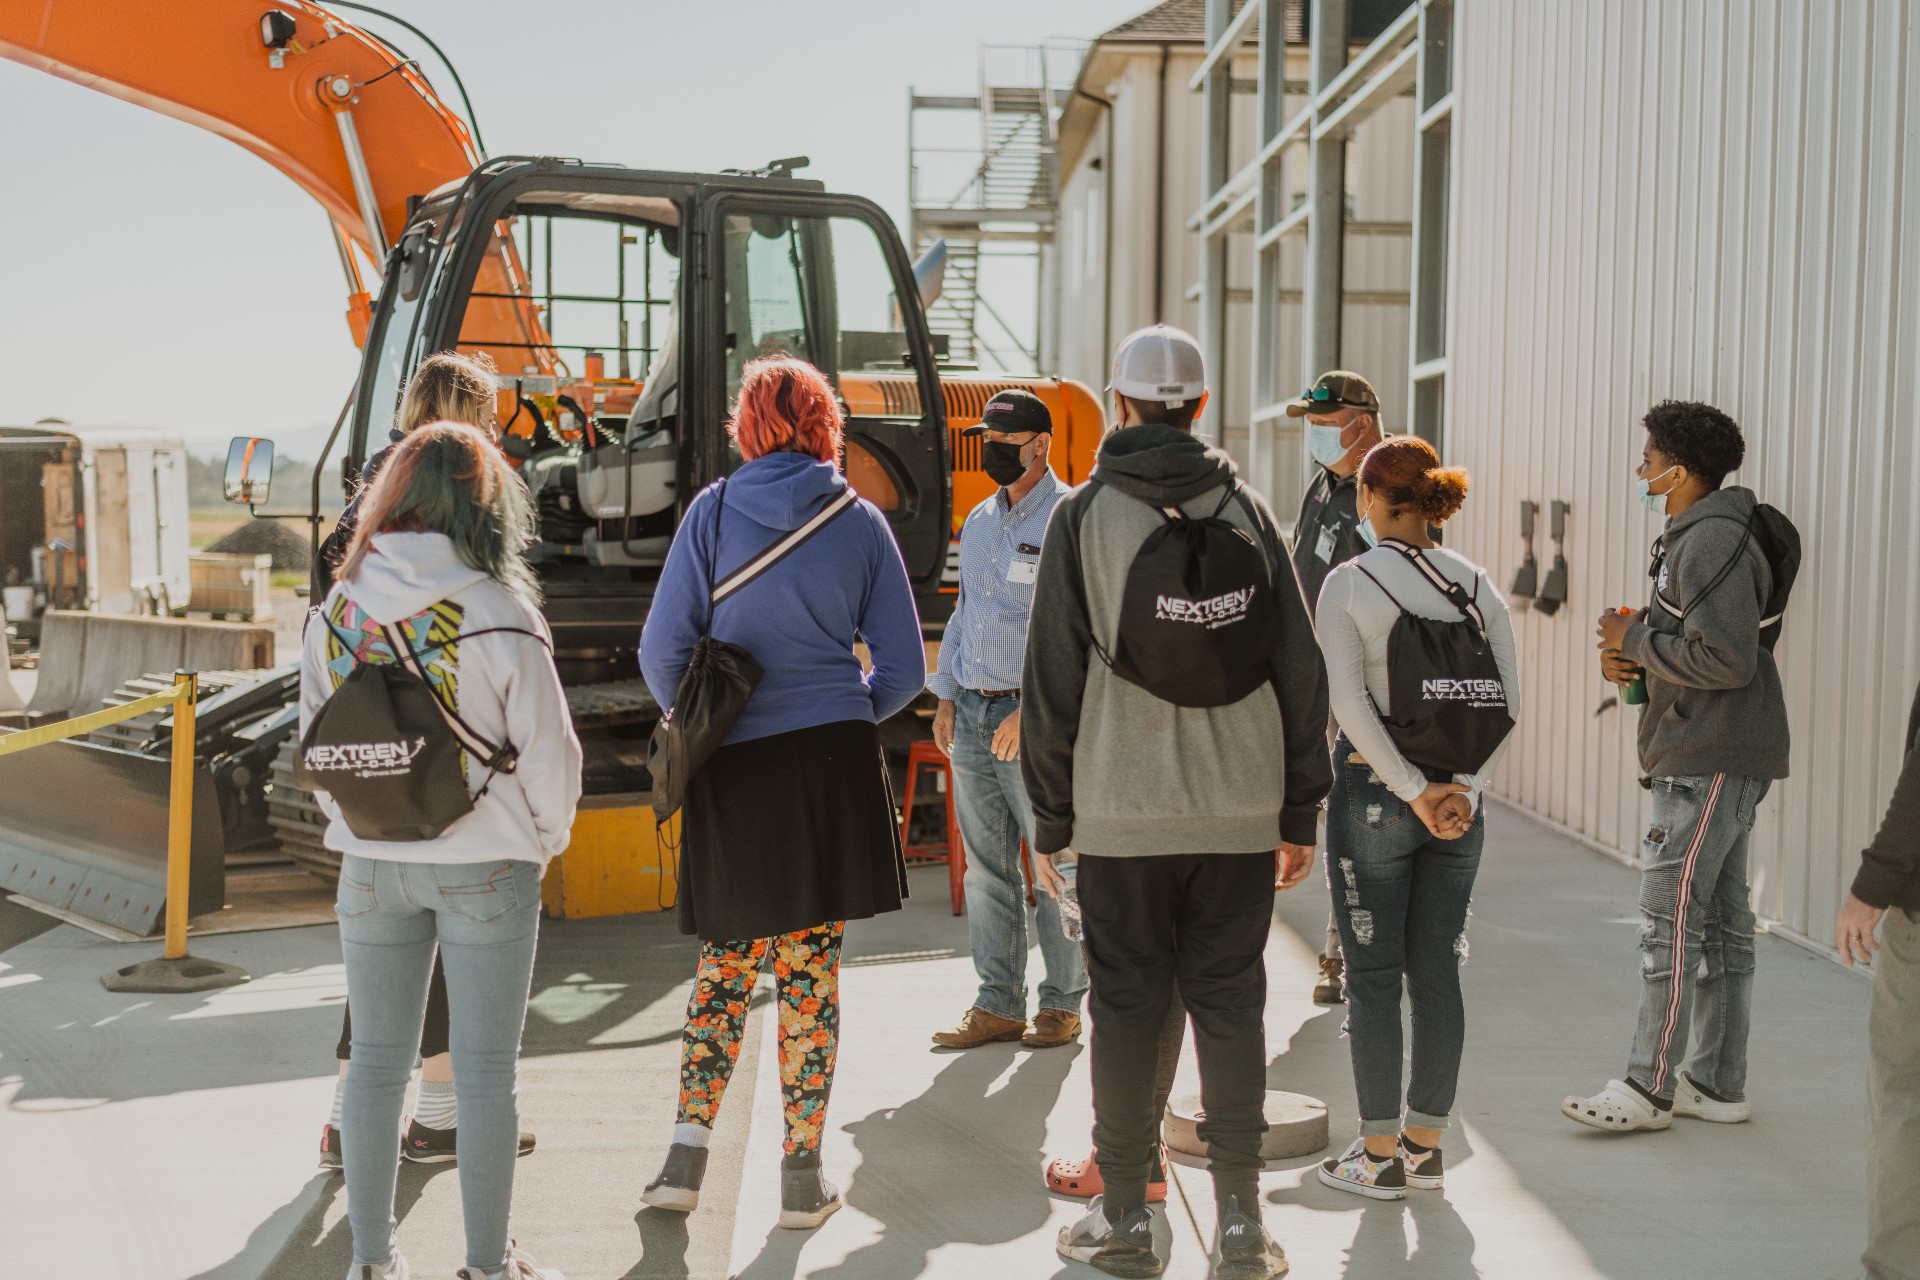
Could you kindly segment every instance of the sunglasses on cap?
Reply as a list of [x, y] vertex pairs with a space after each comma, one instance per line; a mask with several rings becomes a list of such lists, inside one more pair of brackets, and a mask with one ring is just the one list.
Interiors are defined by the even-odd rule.
[[1368, 408], [1362, 404], [1337, 397], [1329, 387], [1315, 386], [1305, 389], [1301, 394], [1301, 399], [1314, 404], [1325, 404], [1359, 408]]

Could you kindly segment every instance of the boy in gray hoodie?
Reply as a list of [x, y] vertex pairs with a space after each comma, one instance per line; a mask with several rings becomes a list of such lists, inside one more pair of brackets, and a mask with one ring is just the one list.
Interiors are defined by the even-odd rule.
[[[1034, 853], [1076, 855], [1090, 987], [1096, 1149], [1106, 1188], [1085, 1220], [1061, 1231], [1060, 1253], [1117, 1276], [1158, 1275], [1166, 1261], [1154, 1255], [1145, 1184], [1157, 1145], [1155, 1052], [1176, 983], [1193, 1020], [1219, 1219], [1213, 1274], [1261, 1279], [1285, 1271], [1284, 1255], [1261, 1226], [1258, 1185], [1265, 1120], [1264, 957], [1276, 880], [1291, 888], [1311, 870], [1318, 806], [1330, 788], [1327, 678], [1295, 574], [1270, 512], [1250, 493], [1222, 502], [1237, 480], [1231, 459], [1191, 436], [1192, 423], [1207, 399], [1198, 344], [1180, 330], [1155, 325], [1130, 336], [1116, 353], [1113, 387], [1123, 421], [1101, 444], [1092, 481], [1059, 502], [1048, 529], [1033, 598], [1023, 681], [1023, 776], [1035, 817]], [[1174, 506], [1199, 519], [1217, 512], [1262, 551], [1278, 615], [1264, 683], [1238, 702], [1213, 707], [1179, 707], [1116, 675], [1099, 655], [1115, 653], [1121, 603], [1134, 557]]]
[[[1740, 429], [1725, 413], [1702, 403], [1664, 401], [1646, 414], [1647, 441], [1635, 484], [1641, 503], [1668, 517], [1665, 530], [1654, 546], [1653, 601], [1639, 612], [1608, 611], [1599, 621], [1602, 674], [1619, 686], [1644, 677], [1647, 699], [1637, 735], [1644, 782], [1653, 792], [1653, 818], [1643, 844], [1641, 1001], [1638, 1025], [1625, 1076], [1590, 1098], [1566, 1098], [1562, 1114], [1591, 1127], [1613, 1132], [1669, 1128], [1675, 1115], [1731, 1124], [1751, 1118], [1744, 1090], [1756, 927], [1748, 883], [1748, 845], [1757, 807], [1773, 782], [1788, 775], [1789, 731], [1777, 665], [1761, 638], [1764, 608], [1774, 588], [1768, 560], [1749, 530], [1758, 501], [1749, 489], [1721, 485], [1745, 456]], [[1700, 1004], [1698, 1045], [1686, 1056], [1695, 1000]]]

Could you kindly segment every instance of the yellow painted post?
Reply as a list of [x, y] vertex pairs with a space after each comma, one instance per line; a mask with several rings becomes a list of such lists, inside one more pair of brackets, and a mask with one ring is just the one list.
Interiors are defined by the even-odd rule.
[[171, 745], [171, 758], [164, 959], [177, 960], [185, 957], [190, 882], [194, 754], [196, 737], [197, 671], [176, 670], [176, 700]]

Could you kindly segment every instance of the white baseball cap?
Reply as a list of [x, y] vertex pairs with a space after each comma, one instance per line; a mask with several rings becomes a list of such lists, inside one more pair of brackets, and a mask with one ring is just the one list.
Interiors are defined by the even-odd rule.
[[1111, 381], [1106, 390], [1143, 402], [1157, 402], [1171, 408], [1199, 397], [1206, 389], [1204, 361], [1197, 339], [1185, 331], [1162, 323], [1139, 329], [1122, 341], [1115, 353]]

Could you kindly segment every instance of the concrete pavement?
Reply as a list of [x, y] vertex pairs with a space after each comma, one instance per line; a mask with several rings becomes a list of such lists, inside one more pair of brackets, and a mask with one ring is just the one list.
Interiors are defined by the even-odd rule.
[[[520, 1164], [514, 1230], [535, 1253], [575, 1278], [740, 1276], [744, 1280], [1093, 1276], [1053, 1255], [1053, 1234], [1083, 1208], [1045, 1193], [1038, 1176], [1045, 1156], [1084, 1152], [1092, 1118], [1084, 1047], [1038, 1052], [1002, 1045], [957, 1055], [930, 1052], [927, 1034], [961, 1014], [973, 993], [963, 920], [948, 915], [941, 869], [915, 872], [916, 897], [903, 913], [849, 928], [841, 1068], [828, 1123], [827, 1168], [846, 1190], [847, 1208], [816, 1233], [777, 1230], [779, 1111], [766, 992], [723, 1115], [703, 1209], [690, 1220], [638, 1208], [638, 1189], [658, 1165], [672, 1117], [678, 1022], [695, 953], [660, 916], [545, 926], [522, 1082], [524, 1123], [540, 1132], [540, 1150]], [[1266, 1174], [1267, 1219], [1302, 1277], [1758, 1277], [1841, 1280], [1857, 1274], [1866, 981], [1784, 941], [1760, 940], [1752, 1061], [1753, 1124], [1723, 1128], [1683, 1120], [1665, 1134], [1607, 1135], [1581, 1130], [1556, 1113], [1563, 1094], [1594, 1089], [1622, 1069], [1638, 986], [1634, 874], [1496, 806], [1469, 936], [1467, 1053], [1445, 1192], [1382, 1204], [1321, 1188], [1304, 1159]], [[340, 1183], [316, 1172], [311, 1154], [327, 1104], [341, 990], [337, 941], [330, 928], [202, 939], [194, 950], [250, 968], [251, 986], [192, 998], [110, 996], [97, 976], [154, 948], [110, 945], [62, 925], [0, 954], [0, 1237], [20, 1274], [68, 1277], [337, 1280], [349, 1262]], [[1325, 1098], [1341, 1145], [1354, 1127], [1353, 1083], [1339, 1014], [1307, 1001], [1327, 899], [1318, 877], [1280, 899], [1269, 957], [1270, 1084]], [[448, 1276], [462, 1262], [456, 1172], [440, 1166], [403, 1171], [400, 1237], [419, 1275]], [[1176, 1277], [1203, 1276], [1212, 1200], [1205, 1172], [1181, 1168], [1162, 1228]]]

